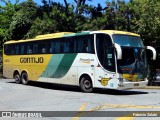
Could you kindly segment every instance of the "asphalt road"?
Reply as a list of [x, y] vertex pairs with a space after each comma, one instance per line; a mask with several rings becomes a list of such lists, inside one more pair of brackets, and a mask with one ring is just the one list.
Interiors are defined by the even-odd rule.
[[[12, 117], [13, 120], [18, 119], [22, 120], [23, 119], [29, 119], [24, 116], [28, 115], [27, 111], [36, 111], [34, 112], [41, 111], [50, 111], [48, 112], [44, 112], [37, 117], [43, 116], [40, 118], [29, 118], [32, 119], [62, 120], [109, 120], [124, 120], [124, 116], [126, 120], [142, 120], [147, 118], [147, 120], [160, 120], [160, 89], [134, 89], [122, 91], [112, 90], [95, 90], [94, 93], [83, 93], [79, 88], [75, 87], [66, 86], [44, 83], [36, 82], [32, 82], [28, 85], [17, 84], [11, 79], [0, 79], [0, 107], [1, 113], [5, 111], [6, 112], [11, 111]], [[17, 114], [12, 114], [18, 111], [20, 114], [17, 118]], [[140, 111], [146, 111], [138, 117]], [[157, 113], [151, 113], [147, 111], [157, 111]], [[132, 111], [138, 111], [134, 115]], [[152, 118], [147, 116], [153, 114]], [[12, 119], [7, 117], [4, 119]], [[4, 117], [5, 113], [3, 116]]]

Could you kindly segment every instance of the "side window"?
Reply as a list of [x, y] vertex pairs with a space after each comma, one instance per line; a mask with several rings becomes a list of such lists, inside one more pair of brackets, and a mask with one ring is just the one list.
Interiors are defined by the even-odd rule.
[[49, 49], [49, 53], [55, 53], [55, 49], [56, 45], [55, 47], [56, 43], [55, 45], [55, 40], [50, 40], [50, 44], [47, 45], [50, 46]]
[[77, 53], [77, 48], [78, 44], [77, 46], [77, 41], [75, 37], [73, 37], [72, 40], [74, 41], [73, 46], [73, 52], [76, 53]]
[[20, 44], [21, 50], [20, 49], [20, 54], [22, 54], [22, 55], [27, 53], [27, 43], [22, 43], [24, 44]]
[[50, 44], [48, 44], [49, 48], [48, 49], [49, 53], [53, 53], [51, 54], [56, 53], [56, 54], [61, 53], [94, 53], [94, 36], [92, 35], [87, 35], [83, 36], [79, 36], [67, 37], [50, 40], [48, 43]]
[[15, 55], [16, 51], [15, 44], [12, 44], [11, 47], [11, 55]]
[[72, 38], [68, 37], [66, 38], [64, 38], [63, 41], [63, 52], [66, 53], [72, 53], [73, 52], [74, 40], [73, 42]]
[[20, 48], [19, 44], [8, 44], [4, 46], [4, 53], [7, 55], [16, 55], [20, 54]]
[[27, 54], [32, 54], [33, 52], [33, 45], [27, 45]]
[[37, 49], [36, 45], [37, 47], [36, 42], [30, 42], [26, 44], [27, 48], [27, 54], [33, 54], [37, 53], [36, 50], [37, 52], [36, 47]]
[[19, 44], [15, 44], [15, 53], [16, 55], [20, 54], [20, 45]]
[[94, 39], [93, 35], [86, 35], [82, 36], [76, 37], [76, 42], [75, 40], [76, 44], [74, 42], [74, 48], [75, 46], [74, 50], [76, 47], [76, 51], [79, 53], [93, 53], [94, 51]]
[[94, 35], [89, 35], [87, 39], [87, 44], [88, 42], [87, 48], [87, 52], [90, 53], [94, 53]]
[[55, 53], [60, 53], [61, 51], [62, 46], [60, 41], [58, 40], [56, 40], [55, 43]]
[[6, 44], [5, 46], [4, 44], [4, 52], [6, 55], [10, 55], [11, 53], [11, 45], [10, 44]]
[[15, 44], [10, 44], [4, 45], [4, 53], [8, 55], [15, 55], [26, 54], [27, 50], [27, 46], [26, 48], [24, 42], [23, 44], [19, 43]]
[[73, 45], [72, 47], [73, 40], [72, 42], [71, 38], [57, 38], [59, 39], [54, 39], [50, 41], [49, 53], [57, 53], [55, 54], [62, 53], [69, 53], [74, 51], [72, 51]]
[[47, 53], [47, 41], [38, 41], [36, 45], [35, 44], [36, 52], [36, 53], [40, 54], [44, 54]]
[[83, 36], [79, 36], [79, 38], [78, 36], [76, 40], [77, 42], [77, 52], [79, 53], [83, 53], [85, 47], [83, 38], [81, 37]]

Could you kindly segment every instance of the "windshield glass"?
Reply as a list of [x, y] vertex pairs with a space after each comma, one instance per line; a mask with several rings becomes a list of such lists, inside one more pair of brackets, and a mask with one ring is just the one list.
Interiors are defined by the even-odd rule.
[[113, 35], [113, 41], [120, 45], [122, 50], [122, 59], [117, 61], [118, 72], [121, 73], [124, 78], [131, 81], [144, 80], [144, 79], [147, 75], [147, 64], [146, 55], [146, 51], [143, 45], [141, 38], [136, 36], [122, 35]]
[[122, 57], [122, 59], [120, 60], [118, 60], [118, 66], [120, 66], [124, 68], [125, 67], [127, 67], [131, 69], [132, 68], [134, 64], [139, 65], [135, 67], [139, 67], [136, 69], [140, 69], [144, 68], [143, 69], [147, 67], [146, 52], [144, 48], [140, 48], [122, 47], [122, 54], [123, 52]]
[[143, 47], [143, 44], [141, 38], [137, 36], [122, 35], [115, 34], [114, 36], [113, 34], [113, 39], [115, 43], [119, 44], [121, 46], [126, 46], [139, 47]]

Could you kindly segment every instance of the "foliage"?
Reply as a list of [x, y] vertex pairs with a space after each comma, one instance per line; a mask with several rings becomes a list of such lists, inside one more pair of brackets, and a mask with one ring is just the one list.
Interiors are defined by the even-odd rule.
[[9, 29], [12, 19], [12, 15], [13, 17], [16, 12], [16, 9], [17, 11], [19, 5], [18, 4], [19, 0], [16, 0], [15, 4], [13, 4], [9, 1], [1, 0], [5, 5], [6, 6], [0, 6], [0, 40], [9, 40], [11, 37], [9, 33]]
[[144, 40], [145, 44], [149, 45], [151, 44], [155, 47], [157, 46], [160, 41], [160, 33], [159, 35], [160, 29], [160, 15], [159, 17], [160, 11], [159, 12], [160, 5], [160, 1], [156, 0], [142, 0], [140, 1], [136, 0], [131, 3], [129, 3], [134, 12], [134, 16], [132, 20], [134, 24], [134, 26], [132, 26], [132, 31], [134, 31], [140, 34]]
[[111, 0], [113, 1], [106, 0], [106, 6], [102, 7], [100, 3], [96, 6], [87, 4], [87, 2], [93, 0], [74, 0], [70, 3], [68, 3], [68, 0], [64, 0], [64, 5], [60, 3], [54, 2], [51, 0], [42, 0], [42, 5], [38, 5], [32, 0], [27, 0], [20, 3], [20, 0], [16, 0], [13, 4], [10, 0], [0, 0], [1, 3], [4, 3], [4, 5], [0, 5], [0, 49], [2, 49], [2, 43], [8, 40], [15, 39], [13, 40], [32, 38], [38, 35], [43, 34], [50, 33], [67, 31], [72, 32], [85, 31], [92, 30], [107, 29], [128, 31], [140, 34], [146, 46], [147, 45], [151, 45], [157, 49], [158, 53], [158, 59], [152, 67], [150, 65], [151, 71], [159, 64], [160, 54], [160, 12], [159, 8], [160, 8], [160, 0], [131, 0], [126, 3], [125, 0]]
[[159, 0], [131, 0], [127, 3], [123, 0], [118, 0], [106, 1], [106, 6], [103, 8], [100, 3], [96, 6], [87, 4], [87, 1], [93, 1], [91, 0], [74, 0], [70, 3], [66, 0], [64, 0], [64, 5], [60, 3], [53, 2], [52, 0], [42, 0], [42, 5], [38, 5], [32, 0], [27, 0], [21, 3], [17, 0], [15, 3], [11, 3], [10, 0], [1, 0], [5, 5], [0, 7], [0, 40], [6, 40], [15, 39], [15, 40], [35, 37], [36, 35], [50, 33], [67, 31], [76, 32], [86, 30], [111, 29], [128, 31], [137, 33], [141, 35], [146, 45], [152, 45], [158, 48], [160, 41], [160, 18], [159, 14], [160, 2]]
[[19, 5], [19, 9], [12, 18], [12, 21], [10, 25], [10, 30], [11, 38], [15, 40], [19, 39], [23, 39], [26, 38], [26, 35], [30, 29], [30, 27], [31, 27], [34, 20], [36, 18], [37, 8], [36, 4], [31, 0], [27, 0], [27, 1], [20, 4]]

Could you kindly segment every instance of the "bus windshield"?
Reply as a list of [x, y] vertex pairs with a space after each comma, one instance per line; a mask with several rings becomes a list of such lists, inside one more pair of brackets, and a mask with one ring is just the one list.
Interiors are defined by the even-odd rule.
[[143, 44], [141, 38], [137, 36], [123, 35], [113, 35], [113, 39], [115, 43], [119, 44], [121, 46], [126, 46], [131, 47], [129, 46], [136, 47], [143, 47]]
[[147, 73], [147, 64], [146, 55], [146, 51], [142, 42], [141, 38], [137, 36], [121, 35], [113, 35], [113, 41], [121, 46], [122, 50], [122, 59], [117, 61], [118, 72], [124, 74], [134, 74], [138, 75], [139, 79], [142, 79], [146, 77]]

